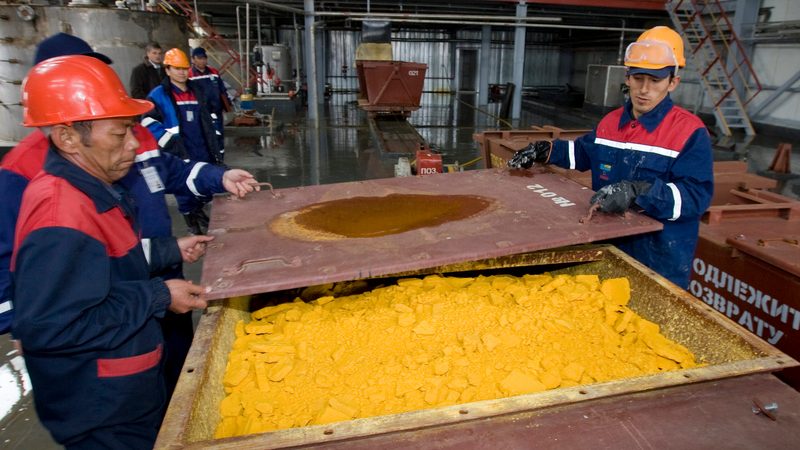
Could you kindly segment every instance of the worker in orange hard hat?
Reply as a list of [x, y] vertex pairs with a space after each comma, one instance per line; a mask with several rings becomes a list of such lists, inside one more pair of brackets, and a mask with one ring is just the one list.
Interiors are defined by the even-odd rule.
[[[162, 241], [173, 238], [171, 219], [166, 201], [165, 194], [188, 193], [192, 189], [200, 195], [210, 195], [227, 191], [240, 197], [258, 189], [257, 182], [248, 172], [238, 169], [229, 169], [198, 162], [184, 161], [170, 154], [160, 152], [156, 140], [146, 128], [137, 123], [132, 132], [140, 144], [136, 152], [136, 165], [116, 184], [126, 189], [137, 206], [137, 220], [144, 249], [149, 249], [152, 240]], [[0, 334], [10, 332], [14, 313], [12, 300], [13, 288], [9, 270], [13, 249], [14, 233], [23, 193], [28, 183], [41, 171], [50, 146], [49, 138], [39, 130], [34, 130], [0, 160]], [[167, 383], [167, 390], [169, 397], [174, 390], [193, 337], [192, 313], [178, 314], [168, 311], [160, 321], [164, 336], [165, 363], [163, 373]], [[182, 264], [197, 261], [204, 253], [211, 236], [188, 236], [176, 239], [175, 251], [149, 259], [151, 263], [151, 276], [164, 279], [183, 278]], [[111, 59], [95, 51], [81, 38], [63, 33], [58, 33], [38, 43], [35, 54], [34, 65], [53, 57], [81, 54], [94, 57], [107, 64], [112, 64]]]
[[[155, 135], [161, 148], [168, 152], [185, 159], [222, 165], [224, 154], [220, 131], [215, 127], [212, 115], [202, 91], [195, 88], [194, 82], [189, 79], [190, 61], [182, 50], [174, 48], [166, 52], [164, 59], [167, 78], [150, 92], [147, 98], [155, 104], [155, 108], [143, 117], [141, 123]], [[209, 219], [203, 208], [211, 197], [199, 198], [193, 195], [176, 195], [179, 210], [182, 214], [191, 234], [205, 234]]]
[[174, 240], [165, 241], [169, 249], [152, 240], [147, 253], [142, 246], [135, 208], [126, 191], [117, 182], [133, 167], [139, 142], [132, 131], [138, 117], [153, 107], [149, 101], [130, 99], [113, 69], [95, 57], [76, 55], [50, 58], [32, 67], [22, 86], [23, 125], [40, 128], [49, 136], [50, 148], [41, 172], [30, 181], [23, 195], [17, 223], [11, 267], [14, 284], [14, 334], [21, 344], [26, 365], [35, 393], [37, 415], [56, 441], [68, 448], [119, 448], [123, 435], [126, 448], [152, 448], [164, 411], [166, 393], [163, 366], [164, 339], [159, 321], [167, 310], [179, 313], [206, 307], [205, 288], [184, 280], [151, 278], [148, 260], [171, 252]]
[[[633, 114], [637, 117], [652, 110], [677, 87], [680, 81], [677, 70], [685, 66], [685, 61], [683, 47], [683, 40], [677, 32], [665, 26], [659, 26], [643, 32], [636, 42], [631, 43], [626, 50], [624, 64], [628, 67], [626, 83], [630, 90]], [[643, 85], [649, 81], [654, 82], [653, 89]]]
[[626, 81], [631, 96], [623, 106], [606, 115], [592, 132], [575, 140], [536, 141], [517, 153], [507, 164], [512, 168], [529, 168], [534, 163], [550, 163], [566, 168], [592, 172], [592, 188], [598, 192], [590, 199], [595, 208], [607, 213], [622, 213], [633, 207], [662, 222], [664, 231], [620, 239], [613, 242], [627, 253], [681, 287], [688, 287], [692, 260], [698, 236], [699, 220], [709, 205], [713, 194], [713, 158], [708, 130], [698, 117], [673, 103], [669, 95], [680, 83], [679, 69], [685, 66], [683, 39], [676, 31], [664, 26], [657, 26], [642, 33], [637, 40], [627, 47], [624, 64], [628, 67]]

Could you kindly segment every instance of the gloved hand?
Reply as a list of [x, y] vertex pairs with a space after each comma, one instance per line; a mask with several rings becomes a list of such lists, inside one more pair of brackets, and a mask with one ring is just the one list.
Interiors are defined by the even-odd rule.
[[524, 168], [526, 169], [532, 167], [534, 163], [545, 163], [548, 161], [552, 145], [550, 141], [538, 141], [531, 143], [524, 149], [517, 151], [513, 157], [507, 163], [507, 167], [517, 169]]
[[631, 207], [637, 196], [647, 193], [652, 184], [644, 181], [630, 181], [626, 180], [620, 182], [604, 186], [595, 193], [590, 200], [590, 204], [597, 204], [600, 211], [610, 213], [622, 213]]

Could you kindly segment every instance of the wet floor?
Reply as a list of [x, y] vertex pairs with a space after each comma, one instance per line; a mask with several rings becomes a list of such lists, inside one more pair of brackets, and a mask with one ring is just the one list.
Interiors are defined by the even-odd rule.
[[[366, 114], [355, 106], [354, 96], [339, 95], [323, 108], [319, 127], [309, 126], [303, 117], [281, 116], [272, 130], [258, 127], [226, 131], [226, 162], [229, 166], [249, 170], [262, 182], [270, 182], [276, 188], [283, 188], [391, 177], [399, 157], [413, 159], [414, 155], [388, 151], [376, 142], [371, 133]], [[423, 94], [423, 107], [408, 119], [422, 138], [435, 150], [441, 153], [444, 164], [464, 163], [481, 156], [472, 138], [475, 132], [497, 128], [498, 103], [482, 110], [474, 107], [474, 94], [458, 98], [441, 94]], [[1, 448], [46, 450], [58, 448], [38, 422], [33, 408], [30, 383], [24, 370], [22, 359], [6, 336], [0, 336], [0, 442]], [[567, 109], [526, 101], [519, 128], [526, 128], [532, 125], [554, 125], [565, 129], [592, 128], [601, 116], [578, 109]], [[743, 159], [748, 161], [749, 171], [757, 173], [769, 168], [779, 139], [760, 136], [747, 147], [738, 144], [715, 150], [715, 160]], [[779, 176], [779, 193], [800, 199], [800, 151], [795, 148], [790, 162], [795, 174]], [[174, 228], [177, 235], [185, 234], [184, 226], [171, 200]], [[187, 278], [199, 280], [201, 262], [186, 268]], [[483, 168], [482, 161], [470, 168]]]

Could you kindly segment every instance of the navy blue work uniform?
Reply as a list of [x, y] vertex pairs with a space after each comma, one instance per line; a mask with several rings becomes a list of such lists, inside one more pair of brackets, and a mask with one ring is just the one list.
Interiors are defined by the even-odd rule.
[[[21, 343], [28, 372], [35, 388], [34, 399], [38, 416], [57, 441], [68, 448], [151, 448], [155, 440], [167, 398], [163, 373], [163, 338], [159, 321], [171, 302], [169, 290], [163, 280], [150, 277], [150, 269], [139, 240], [135, 210], [123, 188], [106, 184], [65, 159], [51, 147], [42, 171], [30, 183], [24, 193], [17, 226], [11, 270], [14, 278], [14, 333]], [[158, 255], [161, 249], [153, 247], [150, 255]]]
[[664, 226], [662, 231], [619, 239], [613, 242], [622, 250], [682, 288], [688, 287], [691, 264], [697, 242], [700, 219], [710, 204], [713, 193], [713, 157], [708, 131], [697, 116], [675, 105], [668, 95], [657, 106], [637, 119], [633, 118], [631, 101], [611, 112], [602, 119], [595, 130], [573, 141], [554, 140], [549, 162], [560, 167], [582, 171], [592, 170], [592, 188], [596, 191], [605, 186], [625, 180], [644, 181], [653, 184], [648, 192], [637, 197], [635, 202], [648, 215], [662, 222]]

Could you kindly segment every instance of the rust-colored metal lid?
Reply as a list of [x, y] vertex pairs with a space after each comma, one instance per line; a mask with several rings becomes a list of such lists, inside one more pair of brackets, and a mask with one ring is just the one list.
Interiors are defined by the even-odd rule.
[[[541, 170], [511, 172], [502, 168], [410, 178], [393, 178], [276, 190], [277, 197], [267, 191], [252, 194], [242, 200], [221, 196], [214, 198], [209, 233], [216, 237], [207, 252], [203, 266], [202, 283], [212, 288], [207, 299], [217, 299], [398, 273], [460, 262], [471, 261], [590, 242], [660, 230], [663, 226], [657, 221], [636, 213], [617, 215], [595, 214], [589, 223], [579, 223], [586, 216], [592, 191], [564, 177]], [[489, 205], [466, 218], [375, 237], [341, 238], [298, 232], [298, 222], [284, 219], [320, 203], [360, 197], [388, 197], [394, 194], [430, 195], [432, 202], [441, 201], [443, 210], [447, 209], [442, 196], [471, 197]], [[409, 210], [408, 215], [414, 215], [419, 211]]]

